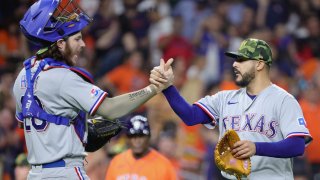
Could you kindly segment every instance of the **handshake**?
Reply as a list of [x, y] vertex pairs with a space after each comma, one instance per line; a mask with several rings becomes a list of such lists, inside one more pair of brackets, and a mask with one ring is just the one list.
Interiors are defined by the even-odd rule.
[[160, 61], [160, 65], [153, 68], [151, 71], [149, 80], [151, 84], [156, 90], [157, 93], [159, 93], [173, 84], [174, 76], [173, 71], [171, 65], [173, 63], [173, 59], [171, 57], [165, 64], [165, 62], [162, 58]]

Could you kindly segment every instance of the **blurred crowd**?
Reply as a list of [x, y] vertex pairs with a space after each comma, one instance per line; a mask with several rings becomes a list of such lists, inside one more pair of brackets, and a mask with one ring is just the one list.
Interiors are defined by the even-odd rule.
[[[175, 85], [188, 102], [192, 103], [207, 94], [213, 94], [220, 90], [234, 89], [238, 88], [233, 82], [232, 60], [225, 57], [224, 52], [228, 50], [236, 51], [242, 40], [248, 37], [263, 39], [272, 47], [273, 57], [271, 81], [294, 95], [301, 105], [309, 130], [315, 141], [307, 147], [305, 155], [294, 159], [294, 172], [296, 179], [320, 179], [320, 48], [320, 0], [77, 0], [81, 6], [95, 21], [82, 32], [86, 45], [78, 65], [90, 71], [94, 76], [96, 83], [112, 96], [140, 89], [147, 85], [150, 70], [159, 63], [161, 56], [165, 59], [174, 58]], [[27, 41], [20, 31], [19, 22], [24, 13], [35, 0], [0, 0], [0, 179], [19, 179], [19, 168], [23, 166], [28, 167], [27, 163], [20, 158], [26, 153], [23, 130], [18, 129], [15, 117], [15, 104], [12, 94], [12, 89], [15, 77], [22, 67], [22, 62], [40, 49]], [[201, 126], [185, 126], [172, 110], [162, 94], [159, 94], [133, 113], [148, 116], [152, 133], [152, 146], [171, 160], [180, 179], [220, 179], [220, 173], [214, 165], [213, 151], [218, 138], [217, 130], [209, 130]], [[125, 136], [119, 135], [102, 149], [88, 156], [85, 165], [91, 179], [102, 179], [111, 158], [127, 148]], [[119, 119], [125, 124], [128, 117]]]

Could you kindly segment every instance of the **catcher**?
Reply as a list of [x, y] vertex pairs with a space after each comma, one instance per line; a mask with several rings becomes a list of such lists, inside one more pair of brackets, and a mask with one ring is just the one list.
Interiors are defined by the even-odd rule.
[[[209, 128], [213, 128], [218, 125], [221, 141], [218, 145], [215, 155], [217, 166], [222, 169], [222, 175], [229, 179], [241, 178], [248, 175], [249, 179], [269, 180], [286, 179], [293, 179], [293, 169], [292, 158], [303, 154], [306, 146], [313, 140], [307, 128], [301, 108], [296, 99], [290, 94], [271, 82], [269, 74], [272, 63], [272, 55], [270, 46], [263, 40], [250, 38], [243, 41], [237, 52], [226, 52], [226, 55], [234, 59], [233, 67], [235, 76], [235, 83], [242, 88], [237, 90], [221, 91], [213, 95], [207, 96], [194, 103], [192, 106], [187, 103], [172, 84], [174, 77], [171, 67], [167, 68], [164, 63], [152, 70], [150, 82], [160, 87], [165, 86], [163, 93], [172, 108], [175, 112], [183, 121], [187, 125], [203, 124]], [[233, 129], [236, 133], [229, 134], [228, 129]], [[241, 139], [234, 137], [237, 133]], [[227, 132], [226, 138], [222, 137]], [[228, 137], [233, 140], [228, 142]], [[249, 171], [251, 163], [251, 172]], [[242, 161], [235, 161], [237, 159]]]
[[[154, 85], [150, 85], [140, 90], [111, 98], [107, 98], [107, 93], [94, 85], [90, 74], [84, 70], [76, 67], [81, 51], [85, 46], [81, 32], [92, 20], [78, 5], [76, 0], [38, 0], [28, 9], [20, 23], [21, 30], [26, 37], [41, 48], [35, 55], [25, 60], [23, 68], [16, 79], [13, 89], [16, 103], [16, 117], [20, 127], [24, 129], [25, 137], [28, 153], [28, 158], [31, 168], [28, 175], [28, 179], [89, 179], [85, 172], [83, 162], [86, 155], [85, 150], [94, 151], [104, 145], [109, 139], [120, 131], [120, 124], [113, 120], [131, 112], [152, 97], [161, 90]], [[86, 118], [88, 113], [92, 116], [96, 114], [112, 121], [89, 123], [89, 136]]]

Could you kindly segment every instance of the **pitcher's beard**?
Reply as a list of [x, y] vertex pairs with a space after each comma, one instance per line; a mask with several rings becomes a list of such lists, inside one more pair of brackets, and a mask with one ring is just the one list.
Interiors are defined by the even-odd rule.
[[238, 76], [242, 76], [242, 79], [238, 81], [236, 80], [235, 79], [235, 84], [241, 87], [245, 87], [249, 85], [249, 84], [255, 77], [255, 72], [253, 71], [245, 73], [243, 75], [239, 74]]

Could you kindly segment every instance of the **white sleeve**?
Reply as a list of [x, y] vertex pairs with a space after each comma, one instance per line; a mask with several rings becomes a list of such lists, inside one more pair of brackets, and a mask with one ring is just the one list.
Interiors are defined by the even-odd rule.
[[[21, 101], [22, 95], [21, 97], [22, 92], [22, 88], [21, 85], [22, 87], [21, 78], [21, 71], [14, 83], [13, 89], [13, 93], [15, 101], [16, 107], [15, 117], [17, 121], [23, 123], [23, 117], [21, 115], [22, 109], [21, 105]], [[26, 86], [26, 83], [25, 84]]]
[[299, 104], [296, 99], [292, 96], [286, 96], [283, 101], [280, 108], [279, 119], [280, 123], [280, 127], [283, 137], [287, 138], [295, 136], [302, 136], [305, 138], [306, 144], [310, 143], [312, 139], [312, 138], [307, 127], [306, 121], [305, 121], [302, 110]]
[[220, 106], [222, 99], [222, 92], [220, 92], [216, 94], [211, 96], [206, 96], [193, 104], [195, 104], [198, 106], [207, 114], [212, 118], [212, 122], [207, 124], [204, 124], [207, 128], [212, 129], [219, 123]]
[[60, 94], [62, 98], [62, 99], [71, 104], [79, 109], [83, 110], [93, 116], [100, 105], [107, 95], [107, 93], [102, 90], [98, 87], [92, 84], [87, 82], [73, 72], [70, 72], [65, 78], [60, 88]]

